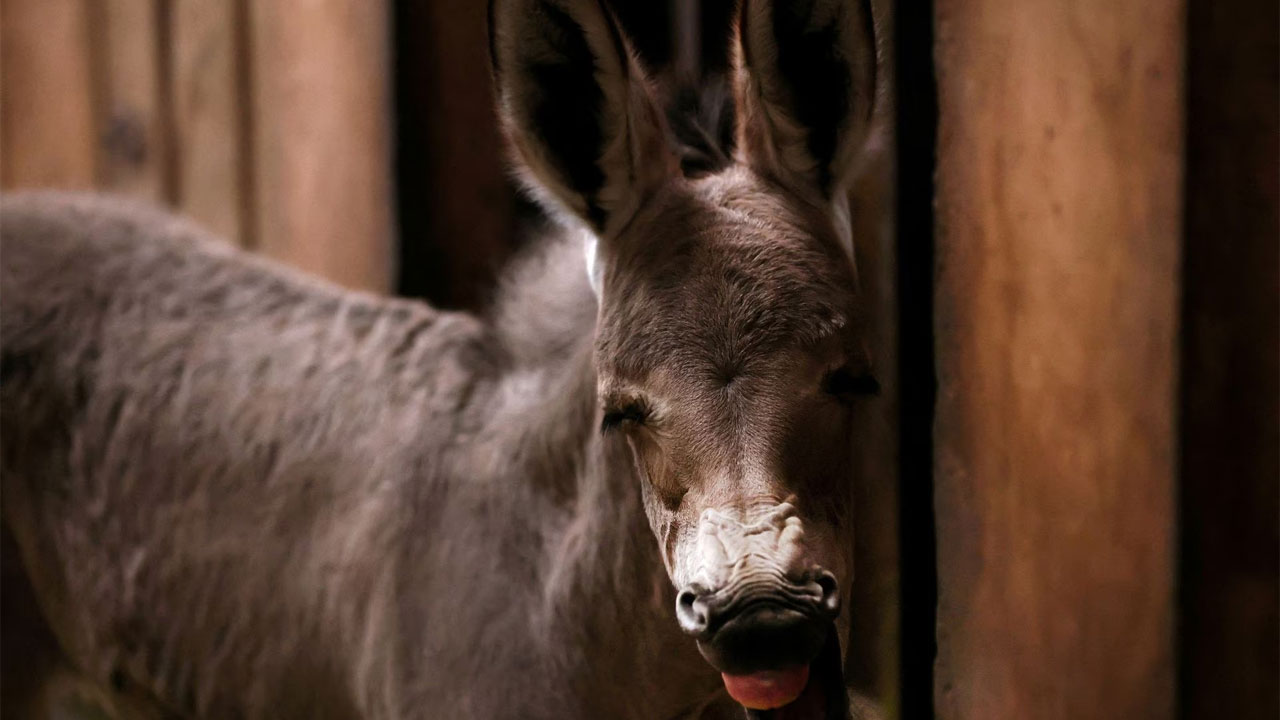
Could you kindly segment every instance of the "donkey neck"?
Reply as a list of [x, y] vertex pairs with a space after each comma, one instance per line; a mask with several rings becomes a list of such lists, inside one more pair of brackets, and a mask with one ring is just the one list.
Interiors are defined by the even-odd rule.
[[515, 267], [494, 324], [513, 364], [494, 397], [502, 404], [517, 408], [519, 445], [523, 450], [520, 479], [553, 517], [545, 526], [538, 571], [533, 625], [544, 639], [544, 649], [571, 670], [567, 684], [582, 710], [593, 716], [665, 717], [680, 714], [710, 698], [720, 684], [691, 641], [680, 633], [673, 614], [675, 595], [644, 513], [638, 480], [627, 448], [618, 441], [602, 437], [596, 423], [596, 379], [592, 352], [596, 307], [577, 239], [571, 236], [557, 241]]
[[562, 430], [572, 419], [549, 414], [539, 430], [550, 446], [563, 441], [562, 451], [580, 455], [568, 494], [558, 495], [566, 489], [548, 481], [542, 486], [556, 495], [564, 514], [547, 539], [540, 576], [542, 602], [537, 622], [555, 647], [569, 650], [574, 679], [570, 681], [585, 716], [660, 718], [682, 716], [713, 698], [721, 684], [689, 638], [680, 633], [674, 616], [675, 594], [661, 559], [658, 545], [644, 514], [639, 484], [629, 450], [619, 441], [603, 437], [593, 421], [582, 424], [583, 415], [594, 420], [595, 375], [588, 351], [566, 369], [566, 383], [584, 394], [571, 404], [579, 413], [572, 438]]

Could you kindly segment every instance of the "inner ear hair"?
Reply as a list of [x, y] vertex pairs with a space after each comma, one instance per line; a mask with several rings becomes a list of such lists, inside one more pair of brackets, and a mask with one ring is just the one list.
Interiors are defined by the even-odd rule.
[[641, 71], [613, 17], [599, 0], [493, 0], [490, 5], [491, 45], [502, 125], [512, 147], [517, 172], [524, 184], [545, 206], [573, 215], [601, 237], [625, 220], [655, 183], [675, 166], [673, 156], [665, 148], [663, 124], [653, 105]]
[[845, 187], [865, 140], [874, 108], [877, 65], [874, 25], [867, 0], [743, 0], [738, 21], [739, 52], [738, 97], [740, 112], [740, 144], [750, 164], [788, 184], [810, 189], [829, 199]]

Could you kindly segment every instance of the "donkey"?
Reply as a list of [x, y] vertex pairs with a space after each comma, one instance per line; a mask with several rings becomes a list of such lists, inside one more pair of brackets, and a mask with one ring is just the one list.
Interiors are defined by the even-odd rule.
[[595, 0], [499, 0], [491, 6], [490, 40], [501, 120], [522, 179], [563, 224], [513, 267], [492, 310], [481, 317], [343, 290], [225, 246], [185, 221], [123, 201], [71, 194], [13, 195], [0, 204], [0, 481], [3, 493], [3, 711], [6, 717], [40, 716], [64, 687], [122, 716], [244, 718], [718, 718], [844, 718], [862, 704], [846, 696], [840, 661], [849, 621], [840, 611], [851, 583], [852, 410], [875, 385], [864, 343], [844, 186], [868, 130], [877, 71], [871, 21], [863, 0], [744, 1], [736, 25], [737, 147], [729, 167], [686, 178], [639, 63], [610, 14]]

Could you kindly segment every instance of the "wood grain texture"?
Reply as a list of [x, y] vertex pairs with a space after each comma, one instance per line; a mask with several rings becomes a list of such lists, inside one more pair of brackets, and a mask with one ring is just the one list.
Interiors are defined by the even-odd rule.
[[158, 3], [150, 0], [103, 0], [89, 3], [93, 25], [90, 45], [95, 55], [93, 63], [98, 104], [97, 131], [99, 166], [98, 188], [106, 191], [120, 193], [155, 202], [164, 202], [169, 198], [167, 116], [161, 85], [161, 59]]
[[247, 88], [241, 88], [241, 48], [239, 43], [237, 3], [231, 0], [215, 2], [177, 2], [172, 5], [169, 36], [172, 44], [169, 56], [173, 64], [170, 94], [173, 105], [176, 186], [175, 199], [178, 208], [221, 236], [243, 245], [248, 242], [245, 215], [247, 198], [243, 165], [250, 161], [245, 154], [242, 121], [247, 100]]
[[96, 175], [93, 90], [86, 4], [81, 0], [5, 0], [0, 5], [0, 108], [0, 184], [6, 189], [43, 187], [88, 188], [94, 184]]
[[936, 410], [935, 496], [939, 584], [936, 710], [946, 720], [1165, 718], [1173, 717], [1175, 377], [1180, 223], [1183, 5], [1175, 0], [1141, 2], [1009, 3], [992, 0], [939, 0], [936, 5], [939, 126], [936, 322], [939, 395]]
[[283, 0], [250, 3], [254, 168], [256, 243], [261, 252], [350, 287], [382, 291], [390, 288], [392, 246], [388, 48], [388, 13], [384, 0]]

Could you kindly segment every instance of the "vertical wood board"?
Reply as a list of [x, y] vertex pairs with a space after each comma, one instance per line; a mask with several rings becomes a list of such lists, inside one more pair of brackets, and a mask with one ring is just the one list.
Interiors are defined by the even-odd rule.
[[90, 71], [89, 32], [86, 7], [82, 0], [5, 0], [0, 5], [0, 103], [0, 184], [6, 189], [43, 187], [92, 188], [96, 175], [93, 90]]
[[237, 3], [232, 0], [213, 2], [177, 2], [172, 5], [170, 35], [172, 46], [169, 55], [173, 64], [170, 94], [173, 104], [177, 207], [225, 239], [247, 245], [245, 167], [249, 160], [245, 153], [243, 119], [248, 88], [242, 88], [241, 50], [237, 28]]
[[498, 127], [488, 54], [486, 3], [463, 0], [436, 0], [427, 3], [401, 2], [397, 8], [397, 95], [400, 217], [405, 245], [399, 275], [400, 290], [445, 307], [478, 308], [488, 301], [500, 270], [516, 247], [515, 196], [507, 170], [505, 150]]
[[936, 5], [939, 126], [936, 318], [938, 381], [935, 470], [939, 599], [935, 693], [938, 716], [947, 720], [1173, 717], [1175, 375], [1180, 223], [1183, 5], [1173, 0], [1128, 4], [1097, 0], [1068, 3], [1006, 3], [993, 0], [939, 0]]
[[91, 45], [95, 55], [93, 62], [99, 106], [97, 116], [98, 188], [154, 202], [164, 202], [171, 196], [167, 173], [169, 147], [163, 94], [161, 90], [161, 60], [158, 3], [150, 0], [103, 0], [89, 3], [93, 23]]
[[390, 287], [392, 239], [387, 6], [382, 0], [337, 0], [325, 2], [283, 1], [250, 3], [253, 128], [256, 240], [259, 251], [350, 287], [384, 291]]

